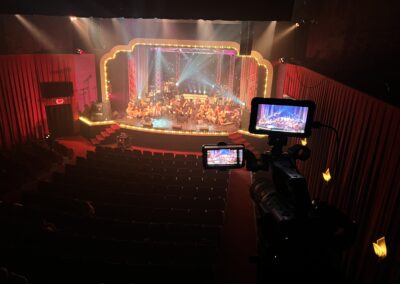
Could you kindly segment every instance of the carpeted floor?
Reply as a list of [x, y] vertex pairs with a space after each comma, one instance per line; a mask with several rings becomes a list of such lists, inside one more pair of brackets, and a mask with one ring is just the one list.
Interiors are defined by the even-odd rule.
[[253, 203], [250, 196], [249, 189], [251, 182], [250, 173], [243, 169], [232, 170], [230, 176], [225, 215], [225, 220], [223, 232], [222, 246], [223, 260], [223, 283], [243, 283], [252, 284], [256, 283], [256, 265], [249, 262], [249, 257], [256, 256], [256, 224]]

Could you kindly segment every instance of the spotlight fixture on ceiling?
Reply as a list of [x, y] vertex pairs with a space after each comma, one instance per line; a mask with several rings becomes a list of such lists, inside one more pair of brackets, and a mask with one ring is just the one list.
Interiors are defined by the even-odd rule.
[[81, 55], [85, 53], [84, 50], [77, 48], [76, 50], [75, 48], [75, 53]]

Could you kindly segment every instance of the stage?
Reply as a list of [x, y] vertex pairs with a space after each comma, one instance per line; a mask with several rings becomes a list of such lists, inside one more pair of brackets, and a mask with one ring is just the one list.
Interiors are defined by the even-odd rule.
[[251, 145], [255, 150], [260, 151], [265, 147], [266, 139], [265, 135], [258, 135], [249, 133], [244, 130], [238, 130], [234, 132], [202, 131], [174, 130], [151, 128], [122, 123], [129, 122], [122, 119], [118, 121], [111, 120], [103, 121], [92, 121], [84, 117], [79, 117], [80, 127], [80, 134], [87, 139], [94, 145], [115, 145], [119, 135], [123, 132], [129, 136], [130, 143], [134, 146], [148, 148], [164, 150], [181, 151], [200, 152], [203, 144], [215, 144], [219, 142], [243, 144], [247, 147]]
[[203, 41], [167, 39], [133, 39], [127, 45], [115, 46], [100, 59], [100, 75], [102, 95], [102, 101], [96, 104], [95, 109], [99, 104], [99, 111], [81, 116], [81, 129], [93, 145], [101, 145], [114, 144], [119, 133], [124, 132], [134, 139], [137, 146], [188, 151], [199, 151], [202, 145], [207, 143], [230, 142], [229, 136], [248, 129], [251, 102], [254, 97], [270, 97], [273, 71], [271, 63], [253, 50], [250, 55], [239, 55], [240, 45], [234, 42]]
[[252, 97], [269, 97], [272, 78], [272, 65], [256, 52], [246, 56], [239, 55], [239, 44], [232, 42], [222, 42], [178, 40], [170, 39], [133, 39], [128, 45], [116, 46], [102, 57], [100, 64], [100, 69], [103, 105], [107, 105], [107, 113], [103, 115], [103, 120], [113, 120], [124, 128], [142, 131], [150, 130], [161, 133], [172, 133], [188, 135], [228, 135], [236, 132], [240, 129], [247, 129]]
[[206, 132], [178, 130], [173, 130], [150, 128], [143, 127], [126, 124], [114, 120], [104, 121], [91, 121], [85, 117], [80, 117], [80, 134], [87, 139], [94, 145], [115, 145], [118, 137], [121, 133], [125, 133], [129, 138], [129, 144], [133, 146], [140, 147], [164, 150], [178, 151], [201, 152], [201, 148], [203, 144], [214, 144], [220, 142], [230, 143], [229, 134], [226, 132]]
[[180, 121], [177, 119], [170, 117], [164, 117], [144, 119], [134, 118], [130, 118], [126, 117], [124, 118], [113, 120], [121, 125], [130, 126], [137, 128], [150, 129], [159, 130], [182, 131], [197, 133], [219, 133], [223, 134], [229, 133], [233, 133], [238, 130], [239, 124], [231, 122], [224, 125], [215, 125], [211, 123], [204, 121], [184, 120]]

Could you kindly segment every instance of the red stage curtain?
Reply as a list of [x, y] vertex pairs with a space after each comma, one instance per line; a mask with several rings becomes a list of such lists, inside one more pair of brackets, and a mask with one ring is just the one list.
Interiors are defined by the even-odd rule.
[[[90, 78], [81, 82], [83, 84], [77, 84], [76, 77], [82, 72], [75, 67], [80, 60], [76, 60], [79, 55], [14, 55], [0, 56], [0, 120], [1, 124], [0, 139], [0, 148], [10, 148], [12, 145], [25, 142], [29, 139], [35, 139], [42, 138], [48, 130], [45, 109], [45, 105], [55, 104], [55, 99], [42, 99], [41, 94], [40, 82], [65, 81], [72, 81], [74, 88], [74, 96], [71, 98], [66, 98], [64, 103], [71, 103], [74, 111], [74, 119], [78, 119], [77, 100], [81, 100], [80, 93], [82, 96], [91, 96], [89, 100], [85, 97], [85, 104], [97, 98], [97, 90], [89, 87], [87, 81], [93, 77], [95, 86], [94, 60], [88, 60], [93, 63], [93, 68], [89, 71], [90, 75], [82, 78]], [[84, 88], [86, 88], [84, 93], [79, 90]]]
[[[307, 179], [311, 196], [326, 201], [340, 209], [357, 222], [359, 226], [357, 239], [353, 247], [346, 253], [343, 265], [352, 283], [400, 283], [400, 145], [400, 113], [399, 109], [302, 67], [286, 64], [283, 86], [283, 93], [297, 99], [307, 99], [315, 101], [317, 106], [315, 120], [336, 127], [340, 136], [340, 141], [338, 165], [334, 164], [336, 148], [333, 133], [326, 129], [314, 129], [309, 144], [313, 156], [307, 161], [299, 164], [299, 169]], [[380, 262], [374, 253], [372, 243], [382, 236], [385, 236], [388, 249], [388, 257]], [[330, 184], [324, 182], [321, 174], [327, 166], [337, 174], [337, 179]]]

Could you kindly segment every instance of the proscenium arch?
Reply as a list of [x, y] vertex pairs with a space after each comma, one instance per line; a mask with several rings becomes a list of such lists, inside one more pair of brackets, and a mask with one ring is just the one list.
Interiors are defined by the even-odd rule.
[[219, 49], [231, 49], [236, 51], [236, 56], [244, 58], [248, 57], [254, 59], [260, 67], [265, 68], [266, 72], [265, 71], [266, 76], [264, 82], [264, 89], [263, 96], [266, 98], [270, 97], [273, 73], [273, 69], [271, 63], [267, 60], [263, 58], [261, 54], [256, 51], [252, 50], [250, 55], [239, 55], [240, 46], [239, 43], [227, 41], [208, 41], [188, 40], [166, 39], [153, 39], [135, 38], [126, 45], [118, 45], [114, 47], [108, 52], [103, 55], [100, 61], [100, 75], [101, 83], [102, 101], [104, 102], [109, 101], [107, 81], [108, 81], [107, 66], [108, 61], [115, 59], [117, 54], [121, 52], [133, 52], [136, 46], [166, 47], [185, 48], [196, 48]]

